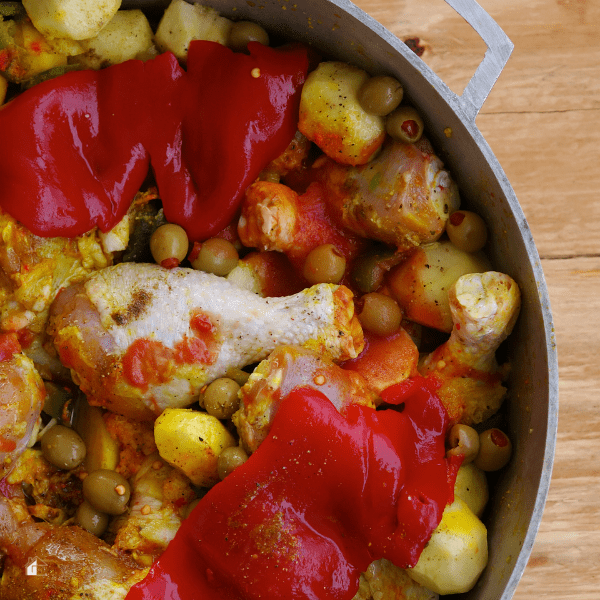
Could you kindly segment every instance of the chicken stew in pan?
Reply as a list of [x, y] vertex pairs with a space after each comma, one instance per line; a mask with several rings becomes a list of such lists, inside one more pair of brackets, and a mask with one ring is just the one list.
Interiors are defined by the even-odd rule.
[[401, 81], [318, 55], [306, 45], [279, 40], [256, 23], [229, 20], [207, 6], [173, 0], [156, 24], [140, 10], [120, 10], [120, 1], [26, 0], [0, 3], [0, 125], [7, 141], [0, 150], [0, 599], [229, 598], [430, 599], [471, 590], [487, 563], [485, 517], [489, 476], [510, 461], [511, 442], [502, 429], [508, 365], [498, 350], [514, 326], [520, 307], [519, 286], [509, 275], [495, 271], [486, 254], [487, 228], [476, 211], [462, 209], [459, 188], [430, 143], [419, 110], [404, 99]]

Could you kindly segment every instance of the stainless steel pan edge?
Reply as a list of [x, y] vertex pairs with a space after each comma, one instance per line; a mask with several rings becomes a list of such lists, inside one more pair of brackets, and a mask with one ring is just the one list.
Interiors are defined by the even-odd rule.
[[[454, 94], [438, 76], [399, 39], [359, 8], [347, 0], [202, 0], [230, 18], [256, 20], [274, 35], [307, 41], [324, 55], [353, 63], [372, 73], [394, 74], [403, 83], [408, 97], [423, 114], [429, 136], [459, 183], [464, 204], [475, 208], [487, 220], [491, 235], [489, 252], [496, 267], [514, 277], [521, 286], [523, 305], [519, 322], [507, 344], [512, 365], [507, 403], [508, 429], [514, 443], [514, 459], [494, 484], [495, 493], [485, 521], [489, 531], [490, 551], [489, 565], [475, 588], [461, 597], [470, 600], [508, 600], [512, 597], [527, 563], [541, 519], [549, 487], [556, 441], [558, 409], [558, 368], [555, 338], [548, 293], [537, 250], [524, 215], [506, 175], [475, 124], [475, 118], [511, 53], [513, 45], [493, 19], [473, 0], [445, 0], [476, 29], [488, 47], [484, 59], [461, 95]], [[125, 0], [122, 7], [161, 8], [169, 4], [168, 0]]]

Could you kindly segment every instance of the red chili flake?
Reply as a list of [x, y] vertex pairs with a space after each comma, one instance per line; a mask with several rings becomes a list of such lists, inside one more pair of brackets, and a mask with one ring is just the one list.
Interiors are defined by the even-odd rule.
[[414, 138], [418, 135], [419, 129], [418, 124], [414, 120], [410, 119], [402, 122], [401, 128], [406, 134], [410, 139]]
[[505, 447], [508, 445], [509, 441], [506, 435], [500, 430], [495, 428], [491, 430], [490, 435], [491, 441], [498, 447]]
[[23, 348], [29, 348], [33, 342], [35, 338], [35, 334], [30, 331], [31, 330], [25, 329], [21, 329], [16, 333], [18, 341], [22, 349]]
[[191, 262], [195, 261], [198, 258], [202, 245], [200, 242], [194, 242], [193, 245], [192, 249], [189, 254], [187, 259]]
[[165, 259], [160, 263], [163, 268], [170, 269], [175, 268], [179, 266], [180, 262], [177, 258], [173, 257], [172, 257]]
[[464, 213], [460, 211], [455, 211], [457, 212], [452, 213], [449, 219], [450, 223], [454, 226], [459, 226], [463, 221], [465, 217]]
[[32, 42], [29, 47], [29, 48], [32, 52], [36, 54], [40, 54], [42, 51], [42, 47], [40, 43], [41, 42]]

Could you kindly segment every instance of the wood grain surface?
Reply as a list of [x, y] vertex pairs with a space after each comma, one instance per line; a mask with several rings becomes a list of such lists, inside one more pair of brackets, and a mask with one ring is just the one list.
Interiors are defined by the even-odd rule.
[[[476, 123], [502, 165], [528, 219], [540, 256], [549, 289], [558, 347], [560, 408], [556, 456], [548, 500], [535, 545], [514, 599], [600, 600], [600, 148], [600, 0], [480, 0], [480, 4], [499, 24], [515, 45], [514, 52], [477, 118]], [[423, 58], [453, 91], [461, 94], [487, 49], [474, 31], [441, 0], [356, 0], [358, 5], [403, 40], [417, 35], [427, 47]]]

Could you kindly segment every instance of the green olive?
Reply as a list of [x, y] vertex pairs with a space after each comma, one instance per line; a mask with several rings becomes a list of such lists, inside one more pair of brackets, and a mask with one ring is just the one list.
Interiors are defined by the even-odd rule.
[[215, 380], [205, 389], [203, 396], [203, 405], [206, 411], [211, 415], [219, 419], [228, 419], [239, 409], [239, 399], [238, 394], [240, 390], [240, 385], [232, 379], [224, 377]]
[[400, 82], [394, 78], [389, 76], [376, 76], [369, 79], [360, 87], [357, 97], [361, 106], [367, 113], [378, 116], [384, 116], [396, 109], [402, 100], [403, 96], [403, 88]]
[[237, 382], [242, 387], [248, 380], [251, 374], [239, 368], [235, 367], [230, 367], [226, 373], [226, 377], [230, 378]]
[[125, 513], [130, 497], [131, 491], [128, 481], [120, 474], [115, 471], [104, 469], [99, 469], [89, 474], [83, 481], [83, 494], [86, 501], [94, 508], [99, 511], [112, 515], [119, 515]]
[[269, 38], [268, 34], [264, 28], [256, 23], [249, 21], [239, 21], [233, 23], [228, 37], [227, 46], [236, 52], [248, 52], [247, 48], [248, 42], [258, 42], [266, 46], [269, 46]]
[[197, 257], [191, 263], [194, 269], [200, 270], [220, 276], [225, 276], [237, 266], [239, 258], [238, 252], [232, 243], [222, 238], [214, 237], [203, 242]]
[[496, 428], [492, 428], [480, 433], [479, 437], [480, 447], [478, 455], [474, 461], [474, 465], [484, 471], [497, 471], [506, 465], [510, 459], [512, 452], [512, 445], [510, 439], [500, 430]]
[[408, 143], [415, 143], [421, 138], [424, 128], [424, 123], [420, 115], [413, 107], [405, 105], [398, 108], [387, 116], [386, 121], [386, 129], [388, 134], [394, 139]]
[[85, 444], [81, 437], [71, 428], [61, 425], [53, 425], [43, 436], [41, 442], [42, 453], [45, 459], [58, 468], [67, 470], [77, 467], [84, 460], [86, 453], [86, 449]]
[[10, 18], [15, 20], [28, 16], [21, 2], [11, 1], [4, 1], [0, 3], [0, 21], [2, 17], [6, 18]]
[[46, 414], [54, 418], [58, 421], [63, 421], [66, 415], [65, 406], [68, 410], [69, 403], [71, 403], [75, 395], [70, 388], [48, 381], [44, 381], [44, 385], [46, 392], [46, 396], [44, 401], [43, 410]]
[[402, 311], [395, 300], [387, 295], [375, 292], [371, 292], [362, 297], [363, 306], [362, 311], [358, 314], [358, 318], [363, 328], [376, 334], [382, 336], [387, 336], [397, 331], [400, 326], [402, 319]]
[[97, 510], [86, 501], [84, 501], [77, 509], [75, 517], [75, 521], [84, 529], [97, 536], [101, 536], [107, 528], [109, 521], [109, 515]]
[[479, 451], [480, 442], [478, 433], [472, 427], [462, 424], [455, 424], [450, 430], [448, 436], [448, 441], [449, 449], [446, 454], [448, 456], [463, 456], [463, 464], [467, 464], [473, 461], [476, 457]]
[[486, 243], [487, 239], [487, 228], [485, 222], [480, 216], [473, 212], [464, 210], [452, 212], [446, 226], [446, 231], [451, 242], [461, 250], [472, 253], [482, 250]]
[[353, 283], [360, 292], [365, 293], [376, 291], [383, 283], [385, 274], [390, 269], [390, 259], [395, 255], [394, 251], [383, 250], [383, 251], [372, 252], [359, 256], [354, 262], [350, 276]]
[[303, 276], [310, 284], [327, 283], [332, 283], [336, 284], [340, 282], [344, 275], [346, 267], [346, 260], [342, 253], [332, 244], [323, 244], [310, 251], [305, 260], [303, 268]]
[[156, 263], [168, 268], [177, 267], [187, 254], [189, 245], [189, 241], [186, 232], [181, 226], [171, 223], [167, 223], [157, 228], [152, 235], [150, 239], [150, 250]]
[[225, 449], [219, 456], [217, 462], [217, 468], [220, 479], [222, 480], [226, 477], [238, 467], [248, 460], [248, 455], [240, 446], [233, 446]]

